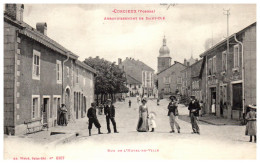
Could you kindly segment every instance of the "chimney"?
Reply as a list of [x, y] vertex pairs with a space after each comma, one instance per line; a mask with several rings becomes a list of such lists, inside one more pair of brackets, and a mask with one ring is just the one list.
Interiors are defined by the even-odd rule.
[[196, 57], [195, 62], [198, 62], [198, 58], [197, 59]]
[[38, 31], [43, 34], [46, 35], [47, 35], [47, 23], [43, 22], [44, 23], [37, 23], [36, 26], [37, 31]]
[[184, 65], [187, 66], [187, 61], [185, 57], [184, 61]]
[[176, 62], [178, 61], [174, 61], [174, 64], [178, 63]]
[[122, 59], [120, 58], [118, 58], [118, 64], [119, 66], [122, 62]]
[[23, 15], [24, 5], [22, 4], [6, 4], [5, 7], [5, 14], [12, 18], [12, 19], [22, 22], [23, 20]]
[[191, 65], [190, 64], [190, 62], [187, 62], [187, 66]]

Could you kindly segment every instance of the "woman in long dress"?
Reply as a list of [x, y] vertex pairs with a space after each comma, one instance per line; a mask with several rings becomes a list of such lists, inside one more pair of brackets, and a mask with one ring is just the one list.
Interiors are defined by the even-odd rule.
[[254, 142], [256, 142], [256, 106], [254, 105], [249, 105], [250, 110], [246, 115], [247, 124], [246, 129], [246, 135], [249, 135], [250, 137], [250, 141], [248, 142], [252, 142], [252, 138], [254, 135]]
[[140, 132], [147, 132], [149, 131], [148, 118], [148, 108], [146, 104], [147, 103], [146, 99], [142, 99], [142, 105], [139, 106], [139, 118], [137, 127], [137, 131]]

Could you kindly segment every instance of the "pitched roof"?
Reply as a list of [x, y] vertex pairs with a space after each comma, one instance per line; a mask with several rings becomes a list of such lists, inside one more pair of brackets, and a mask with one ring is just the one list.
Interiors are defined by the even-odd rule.
[[[216, 44], [207, 50], [205, 51], [201, 54], [200, 53], [200, 57], [203, 57], [208, 55], [206, 54], [212, 51], [216, 48], [220, 46], [221, 46], [227, 42], [227, 39], [225, 39], [221, 41]], [[247, 29], [251, 27], [251, 26], [255, 26], [256, 24], [256, 22], [253, 23], [241, 30], [236, 33], [233, 34], [228, 37], [230, 41], [233, 36], [234, 38], [234, 35], [239, 34], [243, 32]]]
[[18, 32], [38, 42], [55, 51], [76, 60], [76, 63], [83, 67], [91, 72], [96, 73], [95, 69], [94, 69], [86, 64], [84, 64], [78, 60], [77, 60], [79, 56], [76, 55], [58, 43], [47, 36], [37, 31], [37, 30], [26, 23], [22, 21], [22, 22], [15, 20], [14, 20], [6, 15], [4, 15], [4, 21], [8, 22], [17, 27], [18, 28], [19, 28]]
[[78, 60], [76, 60], [75, 63], [87, 70], [95, 74], [96, 74], [96, 70], [83, 62], [82, 62]]
[[177, 64], [180, 64], [186, 67], [188, 67], [183, 64], [177, 61], [174, 61], [176, 62], [167, 68], [156, 74], [158, 75], [167, 70], [173, 66]]
[[200, 75], [200, 71], [202, 66], [202, 62], [203, 60], [202, 59], [196, 62], [192, 65], [191, 66], [191, 77], [198, 77]]
[[[200, 72], [199, 76], [201, 79], [203, 71], [203, 70], [205, 66], [204, 67], [206, 60], [206, 58], [205, 58], [208, 54], [210, 52], [219, 47], [224, 45], [225, 43], [226, 45], [227, 39], [226, 39], [224, 40], [223, 40], [213, 46], [207, 50], [203, 52], [200, 56], [201, 57], [203, 57], [203, 61]], [[230, 41], [232, 38], [233, 36], [233, 39], [235, 35], [238, 35], [242, 33], [249, 28], [253, 26], [256, 26], [256, 22], [253, 23], [241, 30], [236, 33], [233, 34], [228, 37]]]
[[126, 73], [127, 83], [130, 84], [143, 84], [141, 82], [131, 76], [127, 74]]
[[130, 62], [136, 66], [138, 66], [142, 68], [142, 70], [149, 71], [155, 71], [153, 69], [141, 61], [140, 60], [136, 60], [127, 58], [121, 63]]

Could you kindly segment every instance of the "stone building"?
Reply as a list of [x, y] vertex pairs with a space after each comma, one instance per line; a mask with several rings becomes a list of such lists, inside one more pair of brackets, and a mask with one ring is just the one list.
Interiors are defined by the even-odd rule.
[[182, 84], [182, 80], [180, 71], [186, 68], [186, 66], [176, 61], [175, 60], [173, 65], [171, 64], [171, 60], [170, 51], [166, 44], [166, 39], [164, 35], [163, 44], [159, 51], [158, 62], [158, 70], [156, 78], [157, 78], [158, 84], [158, 94], [161, 98], [164, 95], [172, 94], [177, 92], [181, 92]]
[[190, 66], [191, 70], [191, 95], [195, 96], [195, 97], [198, 101], [202, 101], [201, 82], [200, 76], [199, 78], [202, 63], [202, 59], [201, 59]]
[[157, 73], [158, 83], [158, 92], [159, 96], [164, 95], [175, 94], [180, 92], [182, 87], [182, 82], [181, 71], [185, 69], [186, 67], [186, 66], [179, 62], [175, 61], [173, 65], [166, 69], [161, 71], [162, 72]]
[[[217, 116], [222, 116], [226, 118], [238, 119], [242, 119], [245, 112], [246, 105], [251, 104], [256, 104], [256, 23], [253, 23], [240, 31], [228, 37], [230, 39], [227, 45], [227, 39], [220, 42], [204, 52], [199, 56], [203, 57], [203, 62], [200, 74], [202, 81], [203, 86], [202, 93], [204, 99], [205, 97], [206, 108], [206, 113], [212, 113], [212, 105], [215, 106]], [[229, 46], [229, 52], [227, 46]], [[216, 103], [213, 105], [214, 101]]]
[[127, 57], [123, 62], [122, 59], [118, 59], [118, 64], [121, 69], [123, 69], [126, 74], [128, 84], [127, 85], [128, 89], [129, 87], [129, 91], [128, 96], [130, 96], [130, 92], [132, 92], [135, 94], [139, 93], [138, 94], [142, 95], [146, 94], [150, 96], [154, 94], [154, 71], [152, 68], [145, 64], [141, 61], [130, 58]]
[[58, 110], [61, 103], [66, 103], [68, 110], [68, 117], [70, 121], [85, 116], [85, 111], [93, 100], [94, 90], [94, 78], [95, 70], [83, 63], [77, 60], [78, 56], [68, 50], [47, 36], [47, 23], [37, 23], [36, 29], [27, 24], [23, 20], [23, 15], [24, 5], [20, 4], [6, 4], [4, 16], [4, 133], [13, 135], [24, 134], [26, 131], [25, 121], [32, 121], [41, 120], [42, 123], [48, 123], [49, 127], [56, 126], [58, 118]]
[[181, 72], [182, 82], [181, 93], [182, 95], [187, 97], [191, 96], [191, 67], [186, 65], [187, 67], [184, 69], [179, 72]]

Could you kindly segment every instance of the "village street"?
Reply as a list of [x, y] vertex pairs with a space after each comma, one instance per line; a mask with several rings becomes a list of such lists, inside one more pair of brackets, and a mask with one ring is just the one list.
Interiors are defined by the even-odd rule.
[[[90, 153], [91, 158], [98, 158], [101, 153], [100, 158], [123, 159], [128, 157], [132, 157], [142, 159], [150, 158], [155, 159], [161, 158], [168, 159], [249, 159], [256, 158], [256, 144], [247, 142], [249, 138], [244, 135], [245, 126], [236, 126], [232, 125], [228, 126], [215, 126], [200, 122], [201, 135], [197, 135], [191, 134], [191, 128], [187, 107], [180, 105], [179, 108], [180, 117], [179, 123], [181, 127], [181, 133], [169, 133], [170, 129], [169, 121], [166, 108], [168, 103], [166, 99], [162, 100], [159, 107], [156, 104], [156, 100], [149, 100], [148, 102], [149, 112], [154, 111], [157, 115], [156, 122], [157, 120], [157, 127], [154, 132], [141, 133], [136, 131], [138, 116], [138, 105], [135, 98], [131, 98], [132, 102], [132, 107], [128, 109], [128, 99], [124, 102], [120, 102], [116, 104], [116, 118], [119, 134], [115, 134], [93, 135], [92, 137], [88, 137], [87, 130], [82, 136], [78, 137], [76, 142], [73, 142], [73, 145], [81, 150], [85, 150], [86, 153]], [[124, 152], [125, 149], [141, 150], [150, 149], [159, 150], [159, 152], [141, 152], [133, 153]], [[107, 133], [105, 119], [105, 117], [98, 116], [103, 127], [102, 128], [103, 133]], [[117, 153], [108, 152], [109, 148], [111, 150], [115, 150]], [[116, 151], [122, 149], [122, 154]], [[96, 134], [95, 128], [92, 132]], [[87, 146], [96, 146], [91, 148]]]
[[[181, 127], [181, 133], [169, 133], [170, 129], [166, 108], [169, 101], [165, 99], [160, 102], [160, 106], [156, 106], [156, 100], [149, 100], [148, 102], [149, 112], [154, 111], [157, 115], [156, 121], [157, 127], [154, 132], [148, 132], [142, 133], [136, 131], [138, 116], [138, 106], [136, 98], [131, 98], [132, 102], [132, 107], [128, 108], [128, 97], [125, 102], [118, 102], [115, 104], [116, 110], [116, 120], [119, 134], [107, 134], [105, 116], [103, 115], [98, 115], [98, 118], [102, 126], [101, 131], [105, 134], [99, 135], [97, 133], [97, 129], [93, 126], [91, 138], [88, 136], [87, 123], [87, 118], [81, 119], [67, 127], [59, 127], [54, 130], [63, 129], [72, 132], [78, 132], [79, 136], [70, 142], [68, 143], [56, 146], [51, 146], [51, 143], [44, 144], [45, 148], [40, 145], [31, 145], [27, 138], [20, 138], [18, 147], [23, 148], [23, 153], [26, 153], [26, 150], [32, 152], [32, 150], [37, 151], [38, 155], [45, 153], [49, 155], [58, 155], [63, 156], [67, 159], [132, 159], [130, 158], [139, 159], [256, 159], [256, 143], [248, 143], [249, 137], [244, 136], [245, 126], [231, 125], [219, 126], [207, 124], [203, 122], [198, 122], [201, 130], [201, 135], [191, 134], [192, 130], [189, 122], [187, 106], [179, 105], [179, 111], [180, 115], [178, 121]], [[25, 145], [31, 147], [21, 147]], [[146, 152], [142, 152], [141, 150], [146, 150]], [[6, 145], [8, 145], [8, 141], [6, 141]], [[122, 150], [122, 152], [118, 152], [118, 150]], [[135, 151], [139, 149], [139, 153]]]

